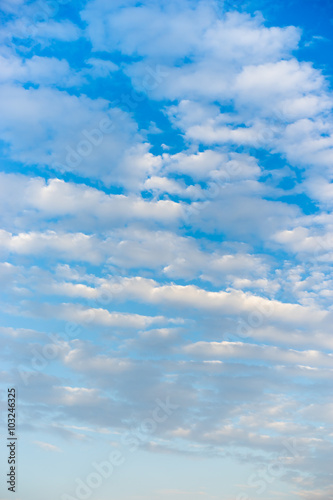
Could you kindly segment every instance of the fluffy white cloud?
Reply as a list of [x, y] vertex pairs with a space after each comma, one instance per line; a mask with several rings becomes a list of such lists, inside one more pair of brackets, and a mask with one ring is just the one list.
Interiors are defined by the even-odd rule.
[[38, 441], [34, 441], [34, 443], [42, 449], [48, 451], [56, 452], [60, 452], [61, 450], [56, 446], [49, 443]]
[[[231, 182], [235, 182], [244, 179], [255, 179], [259, 177], [261, 173], [260, 167], [256, 158], [249, 155], [230, 152], [226, 153], [222, 151], [208, 150], [194, 154], [187, 154], [183, 152], [173, 155], [164, 154], [162, 172], [188, 175], [195, 181], [215, 181], [216, 183]], [[193, 104], [188, 101], [184, 101], [179, 105], [190, 106]]]
[[89, 58], [86, 62], [90, 68], [84, 71], [85, 72], [93, 77], [102, 78], [108, 77], [111, 74], [119, 69], [117, 65], [111, 61], [95, 58]]
[[282, 302], [261, 297], [248, 292], [233, 290], [209, 291], [194, 285], [160, 284], [154, 280], [138, 277], [134, 278], [123, 278], [119, 280], [103, 280], [102, 285], [97, 290], [82, 284], [62, 284], [53, 286], [53, 291], [79, 297], [95, 297], [103, 296], [103, 293], [108, 293], [118, 300], [134, 300], [151, 304], [161, 304], [183, 309], [183, 315], [196, 311], [207, 311], [218, 316], [229, 315], [249, 315], [249, 323], [254, 329], [261, 325], [255, 325], [256, 321], [262, 322], [264, 318], [290, 325], [308, 327], [327, 325], [331, 317], [330, 312], [315, 306], [303, 306], [299, 304]]
[[160, 161], [149, 152], [149, 145], [143, 141], [135, 123], [128, 114], [116, 108], [109, 109], [109, 103], [102, 99], [93, 100], [83, 96], [78, 97], [51, 88], [28, 89], [11, 85], [5, 85], [1, 87], [0, 110], [2, 117], [0, 128], [0, 138], [8, 145], [7, 154], [10, 158], [28, 164], [36, 164], [49, 167], [62, 172], [71, 172], [85, 177], [102, 178], [106, 184], [115, 183], [133, 187], [149, 173], [153, 173]]
[[[109, 4], [102, 0], [95, 0], [88, 3], [81, 15], [88, 24], [87, 32], [93, 43], [95, 49], [107, 51], [120, 50], [126, 54], [134, 54], [147, 55], [158, 58], [165, 57], [175, 58], [180, 57], [196, 48], [202, 35], [212, 22], [214, 13], [204, 2], [200, 2], [192, 9], [186, 9], [190, 4], [185, 1], [178, 3], [171, 1], [164, 12], [161, 8], [161, 5], [150, 2], [146, 5], [135, 6], [135, 2], [125, 2], [122, 9], [118, 9], [117, 2]], [[149, 34], [144, 27], [150, 25]]]
[[[54, 438], [88, 442], [90, 429], [107, 429], [117, 444], [128, 427], [144, 420], [157, 399], [170, 397], [179, 408], [158, 430], [154, 442], [143, 445], [147, 451], [236, 457], [259, 468], [271, 453], [283, 455], [287, 469], [285, 480], [298, 485], [300, 498], [329, 497], [330, 434], [326, 430], [332, 419], [330, 388], [333, 377], [331, 324], [332, 318], [333, 274], [331, 270], [333, 223], [331, 214], [332, 144], [332, 97], [323, 73], [297, 55], [301, 32], [297, 27], [268, 27], [260, 13], [250, 15], [235, 11], [217, 16], [214, 2], [189, 0], [113, 0], [89, 0], [82, 6], [80, 27], [65, 17], [76, 19], [75, 7], [52, 3], [41, 19], [41, 2], [2, 1], [6, 14], [0, 34], [4, 47], [0, 51], [0, 138], [6, 173], [0, 174], [0, 201], [1, 207], [0, 250], [6, 261], [0, 264], [3, 324], [0, 330], [0, 356], [5, 368], [13, 358], [10, 376], [1, 372], [0, 377], [23, 387], [21, 404], [32, 430], [50, 432]], [[290, 466], [290, 450], [281, 449], [285, 439], [294, 437], [303, 451]], [[40, 437], [40, 447], [51, 450], [47, 437]], [[182, 496], [175, 487], [165, 494]]]
[[333, 233], [330, 231], [323, 234], [316, 234], [313, 229], [311, 232], [310, 229], [305, 227], [297, 227], [290, 230], [284, 230], [279, 232], [274, 235], [274, 240], [286, 247], [293, 252], [303, 254], [301, 253], [308, 254], [313, 261], [317, 260], [331, 261], [333, 257]]
[[0, 248], [12, 253], [27, 255], [42, 255], [48, 252], [57, 254], [68, 259], [76, 259], [96, 263], [101, 262], [102, 258], [100, 251], [96, 247], [94, 243], [95, 237], [90, 235], [86, 235], [82, 233], [70, 234], [58, 234], [52, 230], [45, 233], [38, 233], [34, 232], [28, 233], [21, 233], [14, 235], [4, 230], [0, 230]]
[[321, 74], [308, 63], [300, 63], [296, 59], [284, 60], [274, 63], [270, 62], [262, 65], [246, 65], [236, 79], [235, 85], [237, 106], [249, 108], [265, 116], [279, 115], [289, 121], [304, 117], [310, 117], [332, 107], [332, 102], [324, 93], [325, 83]]
[[106, 309], [89, 307], [85, 307], [81, 305], [67, 303], [58, 305], [44, 304], [40, 304], [38, 308], [34, 303], [29, 303], [30, 308], [26, 313], [41, 317], [56, 317], [63, 320], [76, 323], [88, 327], [91, 325], [106, 327], [143, 329], [155, 324], [164, 324], [168, 322], [177, 322], [177, 320], [169, 319], [162, 316], [148, 316], [136, 314], [117, 312], [110, 312]]
[[[157, 100], [167, 99], [179, 101], [173, 108], [174, 125], [180, 126], [188, 140], [212, 145], [225, 144], [264, 147], [285, 156], [295, 165], [317, 166], [321, 165], [330, 170], [332, 142], [332, 123], [325, 118], [332, 107], [332, 100], [323, 75], [308, 62], [299, 62], [291, 52], [298, 47], [300, 32], [295, 27], [279, 28], [267, 28], [259, 15], [255, 17], [235, 12], [227, 14], [218, 19], [211, 5], [200, 2], [194, 5], [189, 2], [172, 3], [167, 7], [148, 3], [144, 5], [124, 4], [122, 10], [115, 7], [106, 7], [104, 2], [96, 0], [89, 3], [82, 15], [88, 23], [88, 33], [96, 49], [109, 51], [120, 50], [127, 55], [140, 56], [144, 60], [129, 62], [126, 70], [136, 88], [144, 91]], [[153, 26], [148, 38], [145, 32], [133, 28], [133, 21], [138, 18]], [[206, 107], [205, 111], [194, 112], [180, 104], [184, 99], [193, 101], [196, 106]], [[235, 107], [232, 113], [220, 111], [219, 106], [212, 107], [209, 101]], [[178, 64], [183, 57], [189, 58], [186, 64]], [[188, 31], [188, 26], [194, 23], [195, 30]], [[181, 118], [175, 111], [178, 106], [181, 111]]]
[[319, 488], [315, 490], [302, 490], [298, 492], [297, 493], [298, 497], [302, 499], [309, 500], [325, 500], [331, 496], [332, 496], [333, 492], [332, 486], [328, 486], [323, 488]]
[[17, 13], [18, 8], [21, 8], [24, 1], [25, 0], [3, 0], [1, 4], [2, 9], [7, 12]]
[[223, 358], [244, 359], [248, 360], [255, 359], [263, 361], [267, 363], [293, 364], [304, 365], [312, 367], [333, 367], [333, 355], [321, 353], [320, 351], [301, 351], [282, 349], [274, 346], [260, 345], [238, 342], [206, 342], [200, 341], [196, 343], [187, 345], [184, 349], [188, 354], [201, 357], [218, 358]]
[[76, 184], [55, 178], [46, 181], [42, 178], [0, 173], [0, 190], [1, 196], [0, 203], [4, 211], [3, 227], [22, 229], [46, 227], [50, 227], [50, 219], [58, 218], [59, 224], [52, 223], [56, 229], [58, 224], [62, 229], [78, 231], [92, 231], [96, 232], [124, 225], [129, 221], [144, 221], [148, 226], [157, 223], [161, 225], [172, 225], [184, 217], [185, 208], [182, 204], [165, 199], [145, 199], [138, 195], [131, 193], [127, 195], [109, 195], [102, 191], [83, 184]]

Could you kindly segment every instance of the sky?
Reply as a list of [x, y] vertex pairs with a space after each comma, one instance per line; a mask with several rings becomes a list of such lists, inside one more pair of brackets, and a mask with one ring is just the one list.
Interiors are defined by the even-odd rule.
[[[314, 500], [333, 498], [332, 478], [333, 280], [333, 186], [332, 49], [333, 4], [328, 0], [237, 1], [189, 0], [0, 0], [0, 214], [0, 302], [1, 464], [0, 500]], [[16, 388], [17, 453], [15, 494], [7, 490], [7, 388]]]

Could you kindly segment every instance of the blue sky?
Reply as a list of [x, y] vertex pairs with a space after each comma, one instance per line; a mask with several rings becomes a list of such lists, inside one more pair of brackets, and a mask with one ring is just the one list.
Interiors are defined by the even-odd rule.
[[[200, 500], [326, 500], [332, 496], [332, 398], [333, 197], [332, 42], [333, 7], [329, 1], [238, 1], [145, 0], [36, 1], [1, 0], [0, 55], [0, 178], [1, 385], [4, 393], [14, 385], [18, 394], [18, 491], [12, 495], [1, 477], [0, 500], [83, 500]], [[1, 470], [7, 470], [5, 446], [0, 447]], [[5, 398], [0, 403], [6, 423]]]

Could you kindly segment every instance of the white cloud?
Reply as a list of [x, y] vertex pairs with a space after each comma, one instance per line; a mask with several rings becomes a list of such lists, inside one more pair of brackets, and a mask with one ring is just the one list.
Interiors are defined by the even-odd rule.
[[181, 330], [178, 328], [157, 328], [139, 332], [136, 338], [125, 340], [125, 348], [139, 352], [145, 356], [153, 354], [154, 355], [158, 355], [164, 357], [168, 354], [176, 352], [175, 346], [181, 342]]
[[11, 54], [6, 56], [0, 55], [0, 82], [11, 82], [30, 83], [46, 85], [73, 86], [81, 83], [82, 79], [72, 71], [67, 60], [63, 59], [60, 60], [54, 57], [43, 57], [35, 55], [24, 60]]
[[[184, 56], [191, 58], [188, 64], [176, 67], [171, 64], [170, 57], [174, 56], [172, 52], [172, 44], [164, 44], [164, 50], [158, 59], [150, 52], [139, 46], [140, 54], [153, 65], [158, 60], [161, 77], [155, 84], [146, 85], [146, 90], [155, 97], [161, 98], [166, 97], [173, 100], [185, 98], [190, 99], [208, 98], [222, 102], [234, 97], [235, 93], [234, 85], [236, 77], [244, 65], [255, 65], [274, 62], [289, 55], [290, 51], [297, 46], [299, 34], [296, 28], [290, 27], [284, 29], [264, 27], [260, 17], [254, 18], [244, 14], [235, 13], [228, 14], [221, 20], [215, 19], [215, 13], [211, 11], [210, 18], [204, 17], [200, 14], [199, 7], [196, 13], [197, 19], [196, 25], [198, 30], [206, 20], [202, 35], [197, 35], [195, 46], [189, 47], [185, 44], [181, 45]], [[146, 64], [139, 62], [128, 67], [127, 72], [132, 78], [135, 85], [144, 87], [147, 80]], [[177, 18], [170, 13], [168, 23], [174, 29], [179, 29]], [[157, 40], [153, 47], [159, 46], [159, 33], [154, 33]], [[182, 29], [182, 36], [187, 32]]]
[[[111, 51], [120, 50], [129, 55], [140, 56], [144, 60], [128, 62], [126, 70], [136, 88], [147, 92], [150, 97], [159, 100], [166, 99], [179, 101], [173, 107], [173, 123], [181, 128], [188, 141], [212, 145], [225, 144], [263, 147], [286, 156], [294, 165], [323, 166], [330, 171], [332, 142], [332, 121], [325, 118], [332, 107], [332, 99], [328, 91], [328, 86], [322, 74], [309, 63], [297, 61], [292, 51], [297, 49], [301, 31], [292, 26], [284, 28], [266, 27], [260, 15], [254, 17], [236, 12], [226, 14], [219, 20], [210, 5], [200, 2], [194, 6], [184, 1], [164, 9], [154, 4], [141, 5], [127, 4], [120, 10], [115, 7], [106, 7], [104, 2], [95, 0], [89, 3], [83, 14], [88, 23], [88, 33], [96, 49]], [[179, 117], [175, 111], [183, 100], [190, 100], [206, 110], [193, 112], [189, 107], [181, 109], [183, 116]], [[138, 29], [133, 29], [133, 24], [138, 18], [154, 26], [149, 35]], [[233, 112], [222, 113], [218, 105], [212, 106], [209, 101], [235, 107]], [[181, 56], [189, 58], [186, 64], [179, 64]], [[195, 29], [188, 33], [188, 25], [194, 23]]]
[[114, 357], [114, 358], [103, 355], [99, 355], [93, 356], [88, 354], [84, 349], [78, 347], [68, 352], [64, 359], [64, 363], [74, 369], [79, 371], [90, 372], [101, 372], [105, 374], [115, 374], [120, 375], [121, 373], [125, 373], [133, 369], [133, 364], [131, 360]]
[[318, 200], [323, 208], [332, 208], [333, 192], [333, 184], [327, 179], [319, 174], [311, 176], [311, 179], [305, 182], [304, 186], [307, 191], [313, 200]]
[[[40, 4], [2, 1], [9, 18], [0, 30], [1, 41], [0, 138], [7, 171], [29, 171], [30, 175], [0, 174], [2, 225], [0, 233], [0, 251], [8, 262], [0, 264], [4, 319], [14, 325], [0, 327], [1, 359], [15, 361], [10, 379], [22, 384], [17, 366], [30, 373], [26, 389], [21, 391], [23, 407], [31, 423], [66, 438], [86, 439], [85, 433], [98, 428], [123, 434], [132, 421], [143, 420], [155, 399], [170, 395], [179, 408], [157, 432], [155, 441], [146, 444], [146, 450], [204, 454], [236, 457], [259, 466], [269, 453], [281, 453], [281, 442], [292, 434], [306, 449], [285, 476], [290, 485], [298, 469], [309, 482], [304, 498], [327, 498], [331, 492], [325, 485], [330, 472], [328, 425], [332, 417], [329, 388], [333, 377], [331, 337], [333, 281], [331, 269], [333, 224], [331, 213], [332, 133], [332, 98], [323, 74], [310, 63], [296, 59], [301, 32], [295, 27], [268, 27], [259, 13], [253, 16], [235, 11], [217, 18], [211, 1], [179, 0], [137, 2], [133, 0], [89, 0], [82, 8], [82, 29], [52, 12], [43, 22], [34, 17]], [[36, 351], [43, 357], [55, 340], [47, 331], [62, 330], [55, 359], [48, 359], [45, 371], [31, 367]], [[115, 108], [111, 101], [125, 93], [138, 98], [133, 114]], [[304, 192], [315, 202], [325, 210], [303, 215]], [[170, 495], [191, 494], [190, 489], [164, 491]], [[46, 180], [51, 170], [60, 177]], [[67, 329], [75, 325], [71, 340]], [[47, 450], [55, 446], [39, 442]], [[311, 479], [317, 474], [323, 485]]]
[[244, 359], [249, 360], [256, 359], [268, 363], [295, 364], [319, 367], [333, 367], [333, 354], [325, 354], [319, 351], [312, 350], [310, 351], [298, 351], [290, 349], [282, 349], [275, 346], [257, 345], [239, 342], [208, 342], [200, 341], [196, 343], [187, 345], [183, 350], [189, 354], [201, 357], [223, 358]]
[[105, 184], [118, 183], [132, 188], [148, 174], [153, 173], [159, 164], [159, 159], [149, 153], [149, 144], [144, 143], [135, 123], [128, 114], [116, 108], [109, 109], [109, 103], [102, 99], [93, 100], [83, 96], [77, 97], [51, 88], [27, 89], [11, 85], [5, 85], [1, 87], [0, 108], [2, 119], [0, 127], [0, 137], [7, 145], [7, 155], [14, 160], [29, 164], [51, 167], [62, 172], [72, 172], [82, 176], [104, 179]]
[[[117, 3], [107, 4], [102, 0], [90, 1], [81, 15], [88, 24], [87, 32], [93, 43], [95, 50], [105, 50], [109, 51], [120, 50], [126, 54], [134, 54], [147, 55], [158, 58], [165, 57], [175, 58], [180, 57], [196, 48], [203, 32], [210, 24], [213, 18], [213, 12], [204, 2], [200, 2], [194, 9], [184, 10], [187, 2], [170, 2], [165, 11], [162, 10], [160, 5], [151, 2], [147, 5], [135, 6], [134, 1], [125, 4], [123, 9], [117, 9]], [[150, 26], [149, 32], [146, 31], [145, 26]]]
[[286, 229], [275, 234], [273, 238], [277, 242], [286, 247], [293, 252], [301, 254], [303, 253], [308, 254], [314, 262], [316, 259], [330, 262], [333, 258], [333, 233], [330, 231], [323, 234], [316, 234], [313, 229], [311, 232], [309, 228], [299, 226], [289, 230]]
[[[174, 155], [163, 154], [163, 170], [169, 173], [173, 173], [189, 175], [195, 180], [209, 180], [219, 182], [235, 182], [242, 179], [254, 179], [260, 176], [261, 170], [257, 159], [249, 155], [230, 152], [226, 153], [208, 149], [194, 154], [181, 152]], [[187, 107], [195, 104], [188, 101], [181, 101], [180, 110], [183, 105]]]
[[119, 280], [105, 280], [97, 290], [86, 285], [62, 284], [54, 286], [54, 290], [65, 294], [67, 293], [79, 297], [99, 297], [106, 293], [112, 294], [116, 300], [133, 300], [150, 304], [162, 304], [182, 309], [184, 316], [195, 311], [207, 311], [218, 316], [229, 315], [254, 315], [253, 321], [256, 322], [256, 315], [260, 316], [262, 322], [269, 317], [269, 321], [277, 321], [282, 324], [294, 325], [294, 327], [319, 327], [327, 325], [330, 319], [330, 312], [317, 306], [305, 306], [294, 303], [286, 303], [276, 300], [272, 300], [239, 290], [232, 290], [210, 291], [193, 285], [161, 284], [151, 279], [137, 277], [135, 278], [123, 278]]
[[298, 491], [296, 494], [302, 499], [309, 500], [328, 500], [326, 499], [333, 495], [333, 489], [330, 485], [326, 487], [320, 488], [313, 490], [308, 490], [310, 489]]
[[86, 63], [90, 68], [84, 71], [94, 77], [101, 78], [105, 78], [109, 76], [120, 68], [116, 64], [111, 61], [95, 58], [89, 58]]
[[325, 95], [321, 96], [325, 88], [325, 83], [321, 74], [308, 63], [300, 63], [295, 59], [285, 60], [274, 63], [270, 62], [262, 65], [250, 66], [244, 66], [241, 73], [237, 76], [235, 84], [236, 88], [236, 105], [240, 107], [252, 108], [265, 116], [271, 116], [278, 113], [289, 120], [301, 118], [303, 112], [306, 117], [316, 115], [323, 110], [332, 108], [332, 103]]
[[91, 407], [89, 406], [94, 405], [98, 402], [100, 390], [87, 388], [77, 387], [60, 386], [58, 387], [54, 387], [54, 393], [55, 401], [57, 404], [69, 406], [75, 405]]
[[54, 253], [70, 259], [76, 259], [95, 263], [99, 263], [102, 259], [101, 253], [94, 244], [95, 236], [87, 235], [81, 233], [71, 234], [58, 234], [52, 230], [45, 233], [38, 233], [34, 232], [28, 233], [21, 233], [14, 235], [4, 230], [0, 230], [0, 247], [10, 253], [15, 253], [25, 255], [42, 255], [48, 252]]
[[62, 450], [58, 447], [49, 443], [38, 441], [34, 441], [34, 445], [35, 444], [39, 447], [43, 449], [43, 450], [55, 452], [61, 452]]
[[111, 312], [101, 307], [88, 307], [80, 304], [68, 303], [64, 303], [57, 305], [42, 303], [38, 306], [32, 302], [24, 304], [29, 307], [24, 314], [40, 317], [52, 318], [56, 317], [59, 319], [75, 323], [88, 328], [92, 325], [105, 327], [142, 329], [156, 324], [177, 323], [182, 323], [182, 319], [167, 318], [163, 316], [150, 316], [133, 313]]
[[[183, 237], [169, 231], [155, 231], [131, 226], [125, 229], [114, 229], [110, 235], [89, 235], [81, 233], [61, 233], [56, 231], [21, 233], [14, 235], [4, 230], [0, 230], [0, 249], [4, 254], [41, 256], [47, 252], [50, 258], [64, 258], [68, 261], [89, 262], [95, 264], [106, 263], [111, 272], [113, 268], [129, 271], [139, 269], [147, 269], [168, 278], [175, 279], [181, 278], [190, 281], [198, 278], [217, 285], [237, 284], [237, 280], [246, 280], [247, 288], [256, 288], [267, 289], [276, 287], [276, 283], [265, 280], [260, 281], [260, 277], [267, 276], [270, 270], [270, 261], [263, 256], [259, 256], [236, 250], [232, 254], [228, 248], [224, 249], [217, 245], [215, 249], [210, 245], [199, 245], [195, 239], [190, 237]], [[108, 284], [108, 280], [99, 279], [94, 282]], [[48, 277], [48, 286], [51, 291], [53, 285]], [[52, 290], [62, 290], [58, 283]], [[66, 292], [69, 293], [69, 284]], [[239, 285], [244, 282], [238, 281]], [[77, 278], [82, 279], [82, 275]]]
[[[55, 21], [52, 16], [40, 10], [38, 3], [31, 6], [24, 4], [17, 9], [23, 7], [23, 11], [15, 11], [19, 16], [3, 25], [0, 31], [0, 39], [6, 41], [16, 38], [23, 40], [29, 40], [34, 44], [39, 44], [44, 47], [50, 45], [52, 41], [69, 42], [73, 42], [79, 39], [82, 34], [80, 28], [75, 24], [68, 20]], [[37, 11], [35, 8], [37, 5]]]

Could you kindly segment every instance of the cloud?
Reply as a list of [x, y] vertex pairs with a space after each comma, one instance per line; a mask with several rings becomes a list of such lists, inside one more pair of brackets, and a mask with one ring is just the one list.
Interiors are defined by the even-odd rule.
[[[114, 312], [109, 312], [107, 309], [86, 307], [80, 304], [79, 305], [67, 303], [57, 305], [45, 304], [35, 305], [31, 303], [29, 313], [41, 317], [57, 317], [61, 319], [85, 326], [94, 325], [107, 327], [124, 328], [145, 328], [155, 323], [167, 323], [168, 319], [162, 316], [148, 316], [137, 314]], [[171, 323], [174, 320], [170, 319]]]
[[65, 364], [76, 370], [92, 373], [97, 372], [101, 372], [107, 375], [113, 374], [113, 375], [117, 374], [118, 376], [122, 373], [132, 371], [135, 365], [127, 358], [120, 359], [116, 357], [112, 358], [105, 355], [100, 355], [92, 356], [82, 347], [78, 346], [67, 353], [64, 359]]
[[139, 332], [136, 338], [126, 340], [125, 345], [126, 349], [133, 350], [140, 353], [144, 356], [156, 355], [164, 357], [168, 354], [172, 354], [177, 351], [175, 347], [177, 344], [181, 343], [181, 330], [178, 328], [159, 328]]
[[47, 251], [54, 251], [59, 254], [68, 258], [72, 258], [97, 263], [101, 261], [101, 257], [99, 253], [96, 249], [93, 243], [94, 237], [80, 233], [76, 234], [58, 234], [52, 230], [45, 233], [21, 233], [17, 235], [13, 235], [1, 229], [0, 234], [1, 239], [0, 244], [2, 248], [14, 253], [23, 254], [37, 254], [42, 255]]
[[261, 346], [238, 342], [203, 342], [201, 341], [194, 344], [186, 346], [184, 349], [186, 353], [195, 355], [201, 357], [225, 358], [244, 359], [248, 360], [257, 359], [265, 362], [298, 364], [317, 367], [325, 366], [328, 367], [333, 367], [333, 356], [330, 354], [324, 354], [318, 351], [300, 351], [280, 349], [274, 346]]
[[63, 451], [56, 446], [49, 443], [38, 441], [34, 441], [34, 445], [35, 444], [42, 449], [48, 451], [56, 452], [60, 452]]
[[[244, 154], [205, 149], [207, 150], [193, 154], [183, 152], [173, 155], [164, 154], [163, 159], [164, 165], [163, 170], [169, 173], [174, 173], [188, 175], [194, 180], [201, 181], [205, 181], [209, 180], [219, 182], [236, 182], [243, 179], [255, 179], [259, 177], [261, 173], [260, 167], [256, 158], [244, 153]], [[181, 101], [179, 109], [183, 106], [187, 108], [193, 106], [195, 111], [195, 103], [188, 101]]]
[[[97, 232], [121, 226], [130, 221], [143, 221], [148, 225], [173, 225], [185, 215], [185, 209], [182, 204], [170, 200], [146, 199], [137, 194], [108, 194], [103, 191], [86, 185], [69, 182], [56, 178], [52, 178], [47, 181], [39, 177], [34, 177], [12, 174], [0, 173], [1, 183], [1, 203], [4, 209], [3, 226], [8, 226], [11, 230], [15, 227], [24, 229], [43, 226], [50, 228], [51, 220], [55, 226], [59, 225], [62, 231], [66, 227], [72, 231], [85, 231], [90, 227], [91, 232]], [[54, 223], [55, 218], [59, 224]]]
[[[134, 49], [150, 63], [158, 61], [160, 65], [160, 73], [166, 75], [154, 87], [149, 90], [154, 97], [166, 97], [172, 100], [186, 97], [190, 99], [209, 98], [213, 100], [228, 100], [234, 96], [233, 82], [244, 65], [256, 65], [268, 62], [275, 62], [282, 58], [288, 57], [292, 49], [297, 48], [299, 33], [295, 27], [279, 28], [266, 28], [260, 18], [234, 12], [226, 14], [222, 19], [217, 19], [213, 9], [202, 2], [196, 8], [188, 11], [189, 19], [196, 17], [195, 42], [191, 44], [191, 36], [187, 36], [187, 43], [177, 44], [177, 49], [173, 43], [164, 44], [157, 60], [154, 52], [163, 41], [157, 28], [151, 33], [155, 43], [149, 45], [150, 49], [141, 45], [138, 37]], [[165, 26], [166, 36], [170, 36], [173, 29], [173, 40], [186, 35], [186, 29], [179, 22], [178, 17], [183, 13], [177, 13], [179, 7], [163, 14], [169, 18]], [[110, 50], [114, 47], [114, 39], [105, 40], [104, 44], [94, 36], [98, 20], [97, 8], [90, 18], [90, 32], [97, 47]], [[142, 61], [129, 66], [127, 71], [136, 86], [140, 87], [145, 77], [145, 67]], [[156, 9], [147, 7], [142, 8], [122, 10], [122, 18], [130, 19], [134, 13], [144, 16], [156, 16]], [[180, 56], [189, 58], [189, 63], [180, 66], [174, 64]], [[134, 55], [134, 50], [128, 46], [122, 50]], [[113, 15], [111, 23], [117, 23], [117, 16]], [[117, 36], [117, 28], [111, 32]], [[124, 25], [123, 31], [130, 28]], [[136, 36], [140, 37], [139, 31]]]
[[[0, 175], [1, 226], [0, 231], [0, 275], [3, 322], [0, 331], [3, 371], [0, 378], [18, 386], [25, 423], [22, 432], [46, 433], [36, 445], [51, 451], [63, 450], [62, 439], [70, 440], [74, 458], [80, 452], [80, 470], [85, 470], [86, 444], [101, 452], [108, 434], [120, 447], [122, 436], [151, 417], [156, 401], [170, 399], [179, 407], [142, 445], [148, 465], [150, 453], [175, 453], [186, 469], [186, 457], [222, 459], [260, 469], [279, 456], [285, 465], [283, 492], [305, 498], [327, 498], [330, 494], [331, 435], [326, 431], [332, 420], [331, 385], [333, 377], [331, 336], [333, 283], [331, 268], [333, 223], [331, 214], [332, 146], [332, 97], [321, 57], [310, 62], [302, 36], [301, 28], [290, 26], [269, 7], [267, 22], [257, 9], [268, 2], [254, 2], [240, 8], [224, 3], [220, 16], [215, 2], [187, 0], [174, 1], [90, 0], [77, 7], [47, 2], [48, 10], [41, 12], [44, 2], [3, 1], [4, 21], [0, 31], [0, 142], [3, 171]], [[184, 486], [150, 494], [193, 496], [185, 481]], [[283, 444], [295, 440], [296, 456]], [[265, 492], [267, 499], [280, 494], [273, 488]], [[236, 487], [231, 474], [226, 486]], [[198, 497], [208, 495], [200, 485]]]
[[85, 62], [90, 68], [85, 71], [93, 77], [102, 78], [106, 78], [111, 74], [119, 69], [117, 65], [111, 61], [95, 58], [90, 58]]
[[[138, 133], [137, 126], [128, 114], [116, 108], [109, 108], [108, 101], [101, 99], [92, 100], [85, 96], [78, 97], [50, 88], [27, 89], [13, 85], [5, 85], [1, 87], [0, 109], [3, 121], [0, 127], [0, 137], [7, 146], [7, 156], [28, 165], [37, 164], [41, 166], [49, 166], [59, 172], [72, 172], [83, 177], [103, 178], [105, 183], [109, 185], [113, 182], [123, 184], [125, 178], [127, 186], [134, 185], [157, 167], [159, 160], [149, 153], [149, 145], [143, 141], [142, 136]], [[111, 166], [109, 158], [113, 158]]]
[[[106, 7], [103, 1], [91, 1], [83, 13], [83, 17], [88, 23], [88, 33], [96, 49], [109, 51], [120, 50], [126, 55], [143, 57], [142, 61], [131, 60], [127, 65], [126, 71], [136, 88], [143, 90], [156, 100], [178, 101], [171, 109], [176, 110], [182, 101], [192, 101], [197, 107], [214, 108], [211, 103], [216, 102], [223, 106], [234, 106], [233, 112], [223, 112], [215, 104], [215, 113], [202, 121], [202, 113], [191, 114], [191, 124], [186, 117], [186, 126], [174, 116], [174, 124], [181, 127], [188, 141], [212, 145], [223, 144], [263, 147], [286, 156], [292, 164], [315, 165], [319, 163], [329, 169], [331, 153], [331, 120], [326, 118], [332, 107], [332, 101], [324, 76], [308, 62], [299, 62], [293, 55], [293, 50], [297, 49], [301, 31], [291, 25], [285, 28], [266, 27], [261, 15], [253, 16], [237, 12], [227, 13], [217, 20], [215, 10], [210, 5], [200, 2], [194, 6], [185, 2], [170, 5], [167, 10], [152, 4], [141, 5], [127, 4], [121, 9]], [[155, 26], [147, 38], [146, 33], [132, 27], [138, 18]], [[187, 26], [195, 21], [196, 29], [188, 33]], [[186, 64], [179, 64], [180, 58], [187, 58]], [[154, 73], [154, 80], [148, 78]]]
[[306, 500], [324, 500], [328, 498], [333, 492], [332, 487], [329, 486], [324, 488], [309, 491], [309, 490], [296, 492], [298, 493], [296, 494], [301, 498], [305, 499]]
[[240, 107], [246, 106], [247, 110], [250, 106], [258, 113], [265, 116], [280, 116], [290, 121], [317, 115], [322, 111], [332, 107], [332, 103], [324, 93], [325, 83], [323, 76], [308, 63], [299, 63], [296, 59], [282, 60], [278, 62], [254, 66], [246, 65], [236, 79], [236, 105]]
[[104, 280], [96, 288], [81, 284], [62, 284], [54, 286], [54, 292], [76, 297], [88, 298], [93, 297], [97, 299], [105, 294], [112, 296], [116, 301], [134, 301], [159, 306], [163, 304], [176, 310], [182, 309], [184, 316], [191, 316], [196, 311], [205, 311], [217, 317], [222, 317], [227, 313], [229, 317], [234, 315], [248, 320], [249, 330], [259, 328], [266, 321], [292, 326], [296, 328], [322, 328], [326, 329], [331, 317], [330, 312], [315, 305], [302, 305], [295, 303], [287, 303], [259, 296], [252, 293], [234, 289], [211, 291], [194, 285], [162, 284], [154, 280], [140, 277], [127, 278]]
[[297, 227], [293, 229], [281, 231], [274, 235], [274, 240], [282, 245], [288, 247], [292, 252], [308, 254], [314, 259], [326, 260], [331, 261], [332, 257], [333, 241], [333, 234], [330, 232], [322, 234], [315, 234], [314, 231], [310, 232], [309, 228], [301, 227]]
[[17, 13], [19, 7], [20, 8], [21, 7], [24, 1], [25, 0], [3, 0], [1, 6], [4, 11], [9, 12]]
[[84, 406], [88, 407], [97, 403], [98, 395], [99, 391], [95, 389], [75, 387], [54, 387], [54, 402], [61, 405], [71, 406], [73, 405]]
[[7, 42], [12, 39], [27, 40], [33, 45], [39, 44], [44, 47], [52, 44], [52, 41], [67, 42], [74, 42], [79, 39], [82, 34], [80, 28], [75, 24], [69, 20], [64, 19], [59, 21], [54, 20], [51, 11], [46, 8], [47, 12], [41, 10], [37, 1], [30, 5], [22, 4], [15, 0], [15, 4], [11, 3], [11, 10], [17, 17], [13, 19], [9, 19], [2, 27], [0, 31], [0, 40]]
[[34, 56], [24, 60], [12, 55], [8, 56], [0, 56], [0, 64], [1, 72], [0, 79], [1, 83], [10, 82], [30, 83], [42, 85], [57, 85], [65, 87], [73, 86], [82, 83], [82, 79], [72, 71], [67, 60], [63, 59], [60, 60], [54, 57], [46, 57]]
[[41, 339], [46, 335], [42, 333], [34, 330], [23, 328], [1, 327], [0, 328], [0, 334], [2, 335], [11, 337], [15, 339], [26, 339], [24, 340], [31, 339]]
[[[209, 25], [212, 19], [212, 10], [202, 2], [193, 9], [184, 9], [186, 2], [177, 5], [175, 2], [171, 2], [164, 13], [160, 5], [151, 2], [147, 5], [136, 6], [134, 2], [126, 2], [123, 9], [117, 9], [117, 2], [111, 5], [101, 0], [89, 2], [81, 14], [82, 18], [88, 22], [87, 32], [94, 45], [95, 50], [102, 50], [107, 51], [119, 50], [123, 53], [128, 54], [148, 55], [154, 57], [166, 57], [175, 58], [180, 57], [197, 46], [200, 36]], [[148, 35], [143, 26], [152, 26]]]

